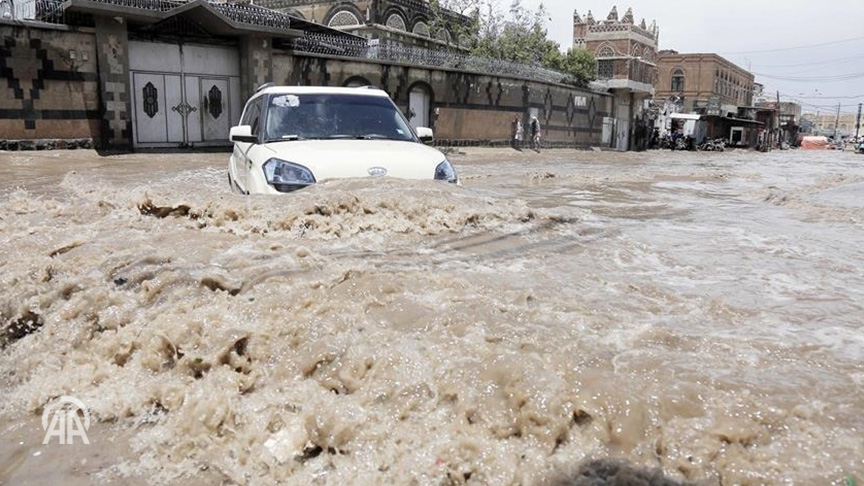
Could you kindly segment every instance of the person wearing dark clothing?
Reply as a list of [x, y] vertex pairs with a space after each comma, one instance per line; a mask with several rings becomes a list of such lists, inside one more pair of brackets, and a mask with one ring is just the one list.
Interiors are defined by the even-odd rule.
[[530, 126], [531, 134], [531, 145], [532, 149], [538, 152], [540, 151], [541, 130], [540, 123], [537, 117], [533, 116], [531, 122]]

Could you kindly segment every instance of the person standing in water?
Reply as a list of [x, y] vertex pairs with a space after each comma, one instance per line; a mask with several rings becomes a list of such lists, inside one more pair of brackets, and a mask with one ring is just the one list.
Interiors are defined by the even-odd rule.
[[521, 147], [524, 135], [524, 128], [520, 116], [516, 115], [513, 121], [512, 126], [512, 145], [515, 150], [521, 151]]
[[541, 129], [539, 121], [537, 117], [533, 115], [530, 126], [531, 132], [531, 145], [533, 150], [540, 152]]

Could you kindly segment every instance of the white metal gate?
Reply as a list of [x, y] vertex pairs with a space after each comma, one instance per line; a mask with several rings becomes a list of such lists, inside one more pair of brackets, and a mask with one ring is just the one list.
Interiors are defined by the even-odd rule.
[[229, 145], [228, 138], [230, 127], [238, 123], [243, 108], [240, 99], [240, 69], [237, 49], [211, 46], [133, 41], [129, 44], [133, 116], [133, 146], [140, 148], [183, 147]]
[[409, 122], [414, 128], [421, 127], [429, 127], [430, 95], [425, 88], [417, 86], [409, 92]]

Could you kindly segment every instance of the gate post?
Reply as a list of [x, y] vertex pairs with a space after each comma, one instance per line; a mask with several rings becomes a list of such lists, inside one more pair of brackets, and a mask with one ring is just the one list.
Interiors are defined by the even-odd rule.
[[130, 151], [132, 146], [132, 136], [129, 67], [128, 33], [125, 19], [118, 17], [110, 17], [94, 16], [95, 26], [101, 121], [100, 137], [97, 143], [99, 149], [114, 151]]
[[[242, 36], [240, 40], [241, 95], [244, 103], [251, 96], [260, 85], [273, 81], [272, 48], [272, 39], [268, 37], [250, 36]], [[275, 80], [283, 84], [286, 80]]]

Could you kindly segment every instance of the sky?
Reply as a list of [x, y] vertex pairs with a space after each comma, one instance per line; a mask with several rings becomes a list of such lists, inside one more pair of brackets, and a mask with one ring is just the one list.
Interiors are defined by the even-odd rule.
[[[721, 2], [700, 0], [640, 0], [625, 4], [612, 0], [523, 0], [524, 6], [533, 8], [543, 3], [549, 12], [548, 35], [567, 49], [572, 45], [572, 21], [574, 7], [583, 16], [591, 9], [596, 19], [605, 19], [613, 5], [617, 5], [620, 18], [632, 5], [637, 23], [644, 17], [649, 25], [655, 18], [660, 28], [660, 49], [673, 49], [682, 53], [695, 52], [715, 52], [756, 74], [756, 81], [766, 85], [766, 92], [780, 92], [782, 101], [800, 101], [805, 112], [836, 112], [838, 103], [843, 113], [857, 113], [859, 103], [864, 103], [864, 0], [726, 0]], [[778, 79], [783, 78], [812, 78], [794, 81]]]

